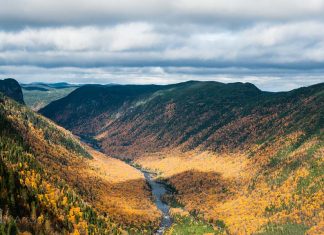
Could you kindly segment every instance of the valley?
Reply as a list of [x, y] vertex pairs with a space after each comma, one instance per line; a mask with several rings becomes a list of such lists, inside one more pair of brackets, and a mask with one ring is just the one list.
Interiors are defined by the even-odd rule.
[[[152, 198], [157, 208], [162, 212], [161, 219], [158, 229], [152, 232], [157, 235], [162, 235], [172, 224], [172, 219], [170, 216], [170, 209], [168, 203], [163, 200], [163, 197], [168, 193], [168, 189], [166, 185], [160, 182], [158, 182], [154, 179], [156, 175], [152, 172], [147, 171], [139, 167], [139, 165], [135, 165], [129, 162], [128, 161], [129, 167], [133, 167], [142, 173], [149, 188], [152, 194]], [[96, 165], [97, 166], [97, 170], [102, 169], [102, 173], [106, 175], [107, 173], [111, 171], [111, 166], [116, 164], [112, 164], [108, 162], [108, 157], [101, 153], [101, 160], [98, 161]], [[82, 141], [88, 144], [95, 149], [100, 152], [100, 147], [98, 147], [98, 143], [94, 140], [87, 139], [81, 138]], [[119, 169], [124, 168], [117, 165], [116, 168]], [[118, 159], [114, 161], [119, 162]]]
[[[224, 84], [212, 82], [190, 82], [166, 86], [123, 86], [111, 88], [102, 87], [85, 87], [81, 90], [51, 104], [39, 111], [77, 134], [89, 136], [97, 141], [98, 145], [106, 154], [132, 162], [144, 169], [157, 174], [155, 178], [166, 182], [174, 188], [174, 193], [168, 196], [171, 214], [175, 222], [166, 232], [177, 234], [177, 229], [191, 228], [187, 225], [182, 227], [188, 217], [194, 220], [188, 224], [203, 223], [193, 234], [214, 233], [243, 234], [256, 234], [279, 233], [304, 234], [306, 230], [311, 234], [317, 234], [323, 230], [323, 180], [323, 113], [324, 107], [323, 84], [281, 93], [263, 92], [251, 84]], [[213, 226], [205, 232], [197, 232], [200, 228]], [[92, 128], [87, 129], [81, 128], [85, 125]], [[101, 107], [94, 111], [91, 107]], [[77, 97], [82, 97], [81, 103]], [[90, 114], [82, 116], [83, 112]], [[142, 92], [131, 93], [138, 90]], [[79, 111], [77, 116], [75, 110]]]
[[166, 0], [0, 0], [0, 235], [324, 235], [324, 0], [182, 0], [178, 1]]
[[[33, 234], [49, 233], [58, 234], [167, 234], [321, 234], [324, 229], [323, 186], [324, 168], [324, 87], [323, 83], [287, 92], [272, 93], [261, 91], [251, 83], [234, 83], [200, 82], [191, 81], [183, 83], [163, 86], [151, 85], [130, 85], [122, 86], [86, 85], [76, 89], [66, 96], [49, 104], [37, 112], [1, 94], [0, 99], [1, 129], [1, 172], [11, 171], [15, 179], [5, 178], [2, 182], [1, 206], [5, 212], [6, 223], [0, 229], [6, 230], [12, 227]], [[10, 187], [12, 180], [17, 181], [15, 190]], [[15, 202], [14, 206], [5, 200], [12, 197]], [[18, 213], [17, 208], [25, 208], [23, 213]]]

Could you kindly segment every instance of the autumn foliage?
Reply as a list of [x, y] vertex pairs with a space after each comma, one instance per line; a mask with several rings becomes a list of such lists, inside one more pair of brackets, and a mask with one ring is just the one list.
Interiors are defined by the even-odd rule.
[[[105, 153], [129, 160], [141, 167], [157, 173], [156, 179], [165, 182], [172, 190], [163, 198], [172, 206], [171, 212], [175, 222], [167, 234], [175, 234], [179, 231], [216, 231], [227, 234], [263, 234], [273, 230], [314, 234], [324, 234], [323, 210], [324, 138], [323, 133], [324, 83], [287, 92], [272, 93], [261, 91], [252, 84], [242, 83], [225, 84], [213, 82], [188, 82], [169, 86], [118, 86], [114, 87], [88, 86], [78, 89], [70, 95], [44, 108], [42, 113], [78, 134], [95, 139]], [[154, 205], [147, 185], [142, 174], [125, 163], [105, 156], [83, 145], [69, 132], [22, 106], [6, 98], [0, 97], [1, 131], [1, 154], [2, 174], [10, 176], [1, 178], [1, 204], [5, 209], [5, 230], [16, 229], [30, 231], [100, 234], [123, 233], [150, 233], [159, 225], [160, 213]], [[180, 224], [193, 225], [192, 230]], [[16, 208], [24, 208], [19, 215]], [[15, 182], [13, 189], [10, 182]], [[16, 215], [20, 220], [14, 221]]]
[[306, 225], [308, 234], [321, 234], [324, 230], [323, 224], [324, 210], [323, 206], [324, 196], [323, 188], [324, 150], [324, 138], [323, 133], [314, 135], [307, 138], [303, 132], [295, 132], [288, 135], [280, 137], [273, 141], [253, 146], [249, 152], [240, 152], [228, 154], [217, 154], [210, 152], [200, 152], [194, 151], [188, 152], [170, 151], [166, 153], [150, 154], [142, 158], [137, 159], [136, 163], [143, 167], [159, 173], [158, 177], [166, 180], [177, 189], [176, 200], [183, 205], [185, 210], [213, 224], [219, 221], [224, 221], [229, 234], [250, 234], [262, 231], [268, 224], [282, 224], [291, 223]]
[[158, 226], [160, 213], [152, 202], [150, 193], [143, 176], [139, 171], [121, 161], [107, 157], [80, 143], [72, 134], [23, 106], [5, 97], [0, 94], [0, 120], [1, 124], [0, 135], [1, 158], [0, 165], [1, 174], [0, 181], [1, 190], [0, 199], [0, 205], [3, 212], [4, 224], [0, 229], [6, 230], [15, 229], [24, 232], [51, 234], [115, 234], [129, 232], [149, 231]]

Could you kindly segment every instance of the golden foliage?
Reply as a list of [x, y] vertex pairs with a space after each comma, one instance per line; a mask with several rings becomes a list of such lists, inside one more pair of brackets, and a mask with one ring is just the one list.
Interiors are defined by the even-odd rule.
[[[12, 123], [15, 130], [22, 135], [23, 142], [31, 151], [17, 152], [19, 161], [15, 163], [10, 161], [11, 156], [10, 152], [13, 145], [18, 145], [15, 139], [8, 138], [9, 143], [5, 145], [8, 151], [1, 151], [1, 156], [9, 167], [19, 174], [19, 180], [20, 184], [27, 187], [31, 192], [35, 192], [37, 201], [45, 210], [56, 216], [57, 223], [68, 224], [69, 230], [76, 234], [91, 234], [100, 232], [97, 227], [89, 224], [86, 208], [91, 207], [94, 211], [108, 226], [100, 233], [122, 233], [124, 228], [132, 227], [135, 231], [158, 226], [160, 213], [152, 201], [150, 192], [145, 182], [143, 174], [134, 168], [121, 161], [103, 155], [82, 144], [69, 132], [33, 112], [27, 108], [19, 105], [7, 99], [0, 107], [0, 112], [8, 123]], [[52, 233], [53, 223], [40, 213], [34, 216], [38, 224], [44, 227], [48, 233]]]
[[158, 226], [160, 216], [161, 216], [160, 212], [153, 203], [151, 199], [151, 195], [147, 186], [143, 175], [140, 171], [121, 161], [113, 158], [108, 157], [96, 151], [90, 150], [93, 157], [93, 159], [85, 161], [89, 166], [85, 174], [89, 177], [94, 177], [97, 181], [101, 181], [102, 185], [92, 189], [93, 193], [98, 196], [93, 202], [96, 207], [103, 212], [107, 212], [116, 222], [123, 224], [130, 224], [139, 227], [154, 226], [154, 227]]
[[[286, 223], [290, 222], [306, 224], [310, 229], [308, 234], [320, 234], [323, 230], [324, 209], [323, 204], [324, 199], [323, 186], [323, 174], [317, 173], [315, 166], [323, 166], [324, 160], [324, 153], [323, 140], [318, 137], [310, 138], [294, 150], [292, 146], [304, 135], [300, 132], [296, 132], [286, 136], [279, 137], [269, 146], [255, 145], [246, 153], [219, 154], [208, 152], [200, 152], [196, 151], [186, 152], [171, 151], [167, 153], [152, 154], [136, 159], [135, 162], [145, 168], [157, 172], [159, 177], [165, 179], [177, 189], [178, 193], [176, 197], [179, 202], [184, 205], [185, 211], [196, 212], [207, 221], [212, 222], [223, 220], [231, 234], [253, 234], [269, 223]], [[310, 178], [309, 185], [303, 187], [300, 180]], [[273, 156], [278, 157], [278, 162], [271, 163]], [[284, 151], [287, 147], [290, 151]], [[254, 153], [252, 157], [250, 152]]]

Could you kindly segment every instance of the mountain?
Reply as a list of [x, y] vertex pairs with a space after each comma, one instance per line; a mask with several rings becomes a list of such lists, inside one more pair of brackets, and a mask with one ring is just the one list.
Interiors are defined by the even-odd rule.
[[[324, 188], [324, 83], [298, 89], [288, 92], [255, 94], [252, 100], [241, 98], [232, 100], [241, 104], [223, 111], [219, 117], [216, 112], [230, 106], [223, 105], [216, 110], [210, 110], [217, 119], [206, 123], [206, 114], [195, 115], [199, 107], [187, 109], [173, 115], [181, 119], [170, 128], [162, 122], [156, 131], [162, 133], [160, 141], [167, 144], [153, 152], [151, 148], [157, 141], [152, 137], [153, 141], [148, 145], [140, 138], [148, 152], [144, 152], [139, 143], [134, 145], [138, 150], [134, 164], [157, 173], [159, 180], [163, 179], [174, 188], [175, 192], [170, 198], [170, 203], [181, 208], [174, 208], [176, 221], [170, 229], [170, 234], [181, 234], [185, 227], [190, 227], [186, 219], [179, 219], [179, 215], [190, 213], [231, 234], [322, 234], [324, 230], [323, 212]], [[102, 147], [108, 152], [118, 152], [133, 153], [128, 146], [116, 150], [109, 141], [115, 140], [114, 135], [121, 139], [118, 133], [109, 128], [103, 137]], [[130, 113], [131, 120], [128, 125], [129, 130], [122, 138], [137, 129], [130, 129], [139, 124]], [[165, 130], [172, 132], [169, 136], [176, 143], [168, 142], [164, 137]], [[189, 129], [190, 136], [177, 142], [179, 136], [184, 136]], [[185, 126], [194, 117], [193, 127]], [[182, 115], [187, 110], [192, 110], [189, 116]], [[208, 127], [200, 128], [202, 119]], [[194, 97], [193, 93], [185, 98], [189, 100]], [[156, 104], [163, 104], [160, 99]], [[177, 130], [186, 131], [179, 134]], [[119, 128], [125, 128], [122, 124]]]
[[85, 86], [76, 90], [66, 97], [52, 103], [40, 110], [41, 113], [78, 135], [90, 136], [96, 138], [107, 153], [119, 157], [124, 156], [129, 157], [138, 156], [146, 152], [155, 152], [168, 149], [179, 148], [185, 150], [196, 149], [196, 148], [215, 151], [232, 151], [236, 149], [245, 149], [251, 145], [296, 129], [304, 130], [311, 134], [323, 124], [322, 117], [319, 111], [319, 107], [323, 107], [322, 98], [324, 84], [320, 84], [287, 92], [274, 93], [261, 91], [251, 83], [238, 83], [226, 84], [214, 82], [198, 82], [192, 81], [169, 86], [153, 86], [149, 85], [137, 86], [116, 86], [112, 87], [96, 86]]
[[151, 196], [143, 175], [138, 171], [125, 163], [101, 154], [80, 142], [74, 135], [33, 111], [27, 107], [14, 101], [0, 92], [0, 208], [1, 215], [0, 234], [11, 234], [24, 233], [31, 234], [116, 234], [124, 233], [128, 230], [135, 232], [145, 231], [147, 233], [158, 226], [160, 214], [151, 200]]
[[24, 84], [20, 84], [22, 88], [22, 90], [26, 104], [34, 110], [36, 111], [45, 106], [51, 102], [59, 99], [66, 96], [77, 88], [81, 86], [81, 85], [65, 83], [66, 82], [54, 83], [50, 83], [32, 82], [34, 83]]
[[22, 88], [28, 89], [31, 90], [34, 88], [36, 89], [39, 88], [45, 89], [47, 88], [64, 89], [62, 88], [77, 87], [75, 88], [82, 86], [78, 84], [72, 84], [64, 82], [52, 83], [37, 82], [33, 82], [31, 83], [22, 83], [20, 84]]
[[191, 81], [186, 83], [164, 86], [116, 86], [108, 88], [103, 86], [86, 86], [76, 90], [66, 97], [54, 102], [43, 108], [40, 112], [73, 132], [95, 143], [107, 154], [132, 161], [134, 165], [156, 173], [156, 179], [168, 185], [170, 192], [163, 198], [169, 203], [173, 224], [166, 234], [202, 234], [212, 231], [206, 228], [214, 228], [221, 234], [323, 234], [324, 228], [323, 218], [324, 134], [324, 83], [285, 92], [263, 92], [250, 83], [237, 83], [199, 82]]
[[24, 104], [23, 94], [21, 88], [19, 84], [16, 80], [9, 78], [8, 79], [0, 80], [0, 92], [22, 104]]
[[[114, 117], [119, 115], [119, 110], [126, 109], [133, 105], [133, 103], [152, 94], [157, 91], [170, 88], [173, 86], [166, 86], [148, 85], [144, 86], [130, 85], [123, 85], [125, 86], [117, 85], [112, 86], [110, 85], [86, 85], [79, 88], [67, 96], [59, 100], [53, 102], [39, 111], [42, 114], [54, 120], [61, 125], [81, 135], [95, 134], [103, 123], [116, 119]], [[61, 113], [57, 110], [60, 109]]]

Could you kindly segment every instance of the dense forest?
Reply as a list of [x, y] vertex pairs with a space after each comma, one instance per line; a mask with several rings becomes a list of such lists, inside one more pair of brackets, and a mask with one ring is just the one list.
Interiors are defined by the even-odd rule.
[[233, 83], [227, 84], [215, 82], [199, 82], [191, 81], [174, 85], [162, 86], [152, 86], [148, 85], [138, 86], [85, 86], [76, 90], [69, 95], [51, 104], [40, 110], [41, 113], [76, 134], [95, 138], [107, 154], [119, 157], [125, 156], [129, 158], [148, 152], [156, 152], [180, 147], [184, 151], [197, 149], [221, 152], [249, 149], [251, 145], [269, 140], [286, 133], [291, 133], [297, 130], [306, 131], [309, 135], [318, 131], [323, 127], [323, 95], [324, 83], [287, 92], [265, 92], [260, 90], [251, 83]]
[[172, 218], [172, 225], [165, 230], [164, 234], [319, 234], [323, 231], [324, 171], [323, 119], [324, 101], [323, 84], [316, 85], [287, 92], [275, 93], [263, 92], [251, 84], [226, 84], [193, 81], [169, 86], [108, 86], [94, 85], [78, 88], [68, 96], [45, 107], [41, 112], [70, 129], [84, 140], [105, 152], [125, 161], [114, 159], [87, 146], [78, 137], [22, 104], [0, 93], [0, 182], [1, 234], [29, 234], [151, 234], [159, 228], [161, 213], [155, 204], [150, 187], [139, 169], [148, 172], [167, 189], [162, 201], [170, 208], [168, 213]]
[[[33, 234], [117, 234], [128, 231], [149, 231], [158, 225], [159, 213], [151, 201], [149, 192], [142, 175], [136, 170], [118, 160], [114, 160], [107, 157], [101, 157], [99, 153], [85, 146], [69, 132], [58, 126], [24, 106], [14, 101], [0, 93], [0, 118], [1, 176], [0, 180], [1, 192], [1, 231], [7, 234], [16, 234], [15, 231], [26, 232]], [[131, 183], [130, 188], [126, 188], [128, 179]], [[128, 169], [128, 174], [119, 169]], [[119, 183], [116, 179], [126, 184]]]
[[[83, 201], [74, 190], [57, 175], [51, 173], [38, 162], [42, 156], [35, 155], [36, 148], [42, 148], [41, 143], [35, 143], [36, 146], [29, 146], [24, 140], [30, 137], [25, 129], [24, 137], [17, 131], [17, 127], [12, 127], [12, 120], [7, 119], [17, 118], [12, 113], [19, 110], [19, 105], [1, 95], [1, 114], [0, 118], [1, 126], [0, 140], [1, 150], [1, 197], [2, 219], [4, 223], [1, 226], [1, 230], [10, 234], [16, 234], [11, 231], [27, 231], [33, 234], [50, 234], [72, 232], [84, 232], [89, 231], [89, 233], [104, 232], [109, 233], [107, 223], [111, 223], [105, 218], [99, 216], [97, 212]], [[52, 133], [52, 137], [60, 132], [53, 133], [53, 127], [45, 128], [42, 118], [26, 113], [21, 115], [17, 121], [16, 125], [30, 125], [30, 122], [38, 122], [44, 132], [44, 135]], [[68, 149], [71, 149], [84, 157], [90, 157], [84, 149], [72, 140], [62, 135], [50, 140], [55, 142], [58, 141]]]
[[[323, 229], [323, 169], [324, 87], [323, 83], [286, 92], [265, 92], [250, 84], [237, 83], [227, 84], [212, 82], [198, 82], [193, 81], [170, 86], [156, 86], [154, 90], [149, 90], [150, 86], [117, 86], [113, 87], [97, 86], [86, 86], [73, 92], [68, 96], [51, 104], [39, 111], [75, 133], [96, 141], [105, 153], [131, 161], [135, 165], [157, 174], [156, 179], [170, 185], [172, 193], [165, 197], [171, 208], [175, 222], [168, 232], [172, 234], [181, 234], [185, 231], [204, 231], [234, 234], [279, 234], [320, 234]], [[133, 90], [147, 91], [134, 96]], [[81, 111], [80, 117], [76, 109]], [[81, 128], [85, 125], [91, 128]]]

